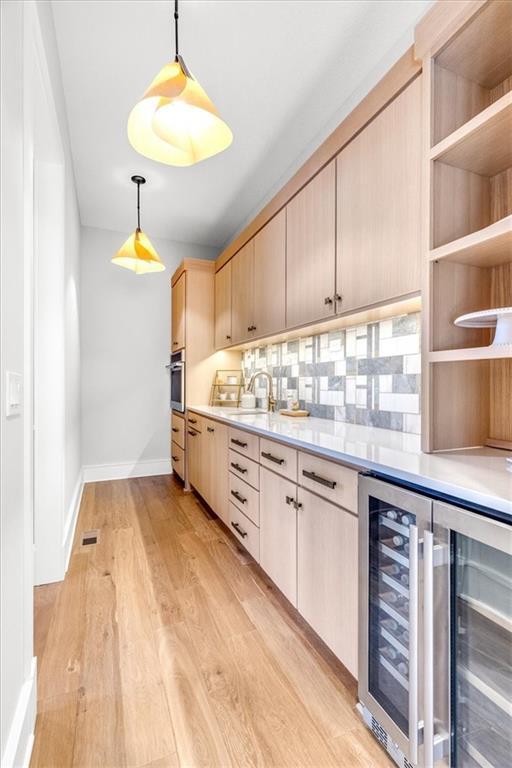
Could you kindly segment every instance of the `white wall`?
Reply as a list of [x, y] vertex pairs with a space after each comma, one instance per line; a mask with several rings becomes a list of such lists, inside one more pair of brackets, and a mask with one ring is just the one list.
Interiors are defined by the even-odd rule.
[[[38, 55], [47, 70], [64, 150], [65, 238], [65, 259], [64, 276], [66, 309], [62, 319], [65, 329], [65, 349], [73, 352], [65, 358], [64, 413], [66, 441], [63, 455], [55, 458], [63, 464], [63, 508], [67, 510], [73, 505], [73, 495], [80, 476], [79, 387], [78, 302], [69, 299], [78, 280], [78, 250], [79, 222], [53, 22], [50, 4], [41, 0], [36, 4], [22, 0], [2, 0], [1, 7], [1, 293], [0, 380], [3, 388], [6, 370], [23, 373], [25, 390], [22, 414], [6, 419], [3, 394], [1, 400], [1, 656], [0, 747], [2, 768], [25, 765], [30, 755], [35, 713], [35, 665], [33, 661], [33, 527], [32, 504], [31, 322], [32, 298], [29, 290], [32, 253], [32, 166], [38, 133], [37, 114], [33, 124], [30, 118], [33, 108], [24, 76]], [[57, 534], [64, 549], [62, 524]]]
[[112, 264], [111, 259], [129, 234], [93, 228], [82, 228], [81, 263], [82, 433], [82, 451], [85, 480], [169, 472], [169, 375], [164, 366], [169, 362], [170, 336], [170, 278], [183, 257], [215, 259], [218, 250], [202, 246], [151, 238], [151, 232], [147, 233], [167, 267], [165, 272], [140, 276]]

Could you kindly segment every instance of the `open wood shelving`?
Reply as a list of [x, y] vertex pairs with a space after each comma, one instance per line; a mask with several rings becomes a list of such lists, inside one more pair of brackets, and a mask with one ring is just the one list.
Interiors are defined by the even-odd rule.
[[498, 307], [512, 306], [512, 2], [489, 1], [477, 8], [470, 20], [452, 34], [439, 50], [432, 49], [423, 61], [425, 89], [425, 236], [423, 368], [423, 447], [427, 452], [491, 444], [512, 449], [512, 345], [491, 346], [494, 331], [488, 329], [455, 327], [454, 321], [460, 314]]

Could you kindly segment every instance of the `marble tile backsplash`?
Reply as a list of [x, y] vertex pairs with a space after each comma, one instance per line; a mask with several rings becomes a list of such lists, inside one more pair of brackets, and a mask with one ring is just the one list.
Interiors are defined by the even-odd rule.
[[[312, 416], [420, 434], [420, 314], [413, 313], [355, 327], [247, 350], [243, 353], [242, 364], [247, 381], [257, 370], [268, 370], [272, 375], [278, 408], [286, 408], [288, 398], [296, 399]], [[264, 395], [256, 386], [256, 396]]]

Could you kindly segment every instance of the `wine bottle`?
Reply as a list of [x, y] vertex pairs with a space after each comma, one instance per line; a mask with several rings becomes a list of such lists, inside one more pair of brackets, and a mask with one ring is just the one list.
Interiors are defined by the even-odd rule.
[[381, 626], [390, 631], [395, 632], [398, 630], [398, 624], [395, 619], [389, 618], [385, 619], [381, 621]]
[[392, 509], [391, 509], [387, 511], [387, 517], [391, 520], [396, 521], [398, 517], [398, 514], [396, 510]]
[[396, 576], [400, 573], [400, 568], [398, 564], [394, 563], [393, 564], [382, 566], [381, 570], [388, 575], [392, 576]]
[[412, 521], [410, 516], [406, 514], [403, 514], [400, 521], [403, 526], [408, 527], [410, 526]]
[[405, 572], [400, 575], [400, 582], [406, 586], [410, 585], [409, 584], [409, 575]]
[[397, 668], [398, 672], [404, 676], [408, 676], [408, 663], [402, 661], [398, 663]]

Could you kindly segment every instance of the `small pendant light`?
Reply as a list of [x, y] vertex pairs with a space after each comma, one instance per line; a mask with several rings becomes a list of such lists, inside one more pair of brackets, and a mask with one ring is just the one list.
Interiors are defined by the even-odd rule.
[[146, 179], [138, 174], [131, 177], [131, 181], [137, 185], [137, 227], [135, 231], [125, 242], [117, 253], [112, 259], [112, 263], [124, 267], [133, 271], [139, 275], [151, 272], [157, 272], [165, 270], [165, 266], [156, 252], [147, 236], [142, 231], [140, 227], [140, 185], [146, 183]]
[[175, 60], [165, 65], [152, 82], [142, 98], [131, 111], [128, 121], [128, 138], [134, 149], [143, 155], [159, 162], [177, 166], [189, 166], [220, 152], [231, 144], [233, 137], [231, 130], [218, 114], [216, 109], [200, 85], [191, 74], [179, 52], [178, 43], [178, 0], [175, 0], [174, 12], [175, 28]]

